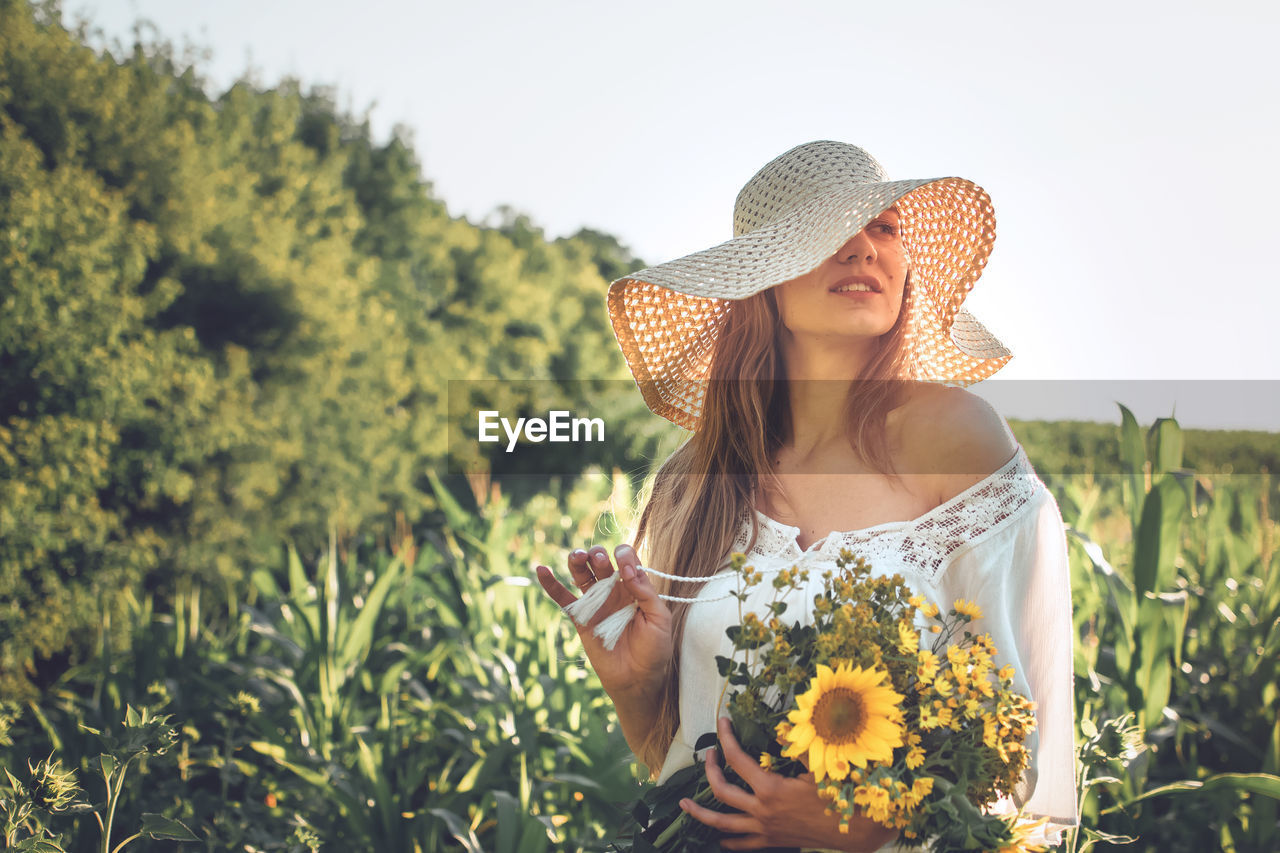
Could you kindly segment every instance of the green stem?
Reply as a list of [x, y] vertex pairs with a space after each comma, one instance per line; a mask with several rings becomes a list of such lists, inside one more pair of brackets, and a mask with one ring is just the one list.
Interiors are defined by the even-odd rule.
[[653, 843], [658, 850], [662, 850], [667, 843], [671, 841], [691, 818], [687, 812], [682, 811], [675, 818]]
[[125, 839], [113, 849], [112, 853], [117, 853], [128, 843], [140, 837], [142, 833], [139, 832]]
[[[654, 846], [662, 850], [666, 844], [673, 840], [688, 823], [695, 820], [689, 813], [682, 810], [654, 842]], [[691, 799], [699, 805], [706, 806], [714, 799], [714, 794], [711, 789], [709, 783], [704, 783], [705, 787], [699, 788]]]
[[115, 777], [116, 782], [114, 792], [111, 788], [111, 777], [105, 777], [108, 790], [108, 814], [103, 836], [103, 853], [107, 853], [110, 849], [110, 841], [115, 810], [117, 805], [128, 765], [133, 759], [132, 755], [119, 769], [119, 775]]

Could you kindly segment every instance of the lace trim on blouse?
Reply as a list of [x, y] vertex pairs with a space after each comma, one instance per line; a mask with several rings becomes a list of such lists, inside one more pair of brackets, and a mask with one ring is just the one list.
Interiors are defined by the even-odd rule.
[[803, 551], [798, 544], [799, 527], [783, 524], [755, 510], [758, 530], [753, 543], [751, 510], [743, 514], [732, 549], [752, 557], [801, 563], [812, 554], [831, 559], [846, 547], [874, 564], [882, 560], [890, 560], [915, 572], [923, 580], [933, 583], [946, 564], [962, 550], [973, 545], [1028, 503], [1042, 484], [1032, 468], [1020, 444], [1013, 457], [997, 471], [935, 508], [912, 520], [890, 522], [850, 531], [833, 531]]

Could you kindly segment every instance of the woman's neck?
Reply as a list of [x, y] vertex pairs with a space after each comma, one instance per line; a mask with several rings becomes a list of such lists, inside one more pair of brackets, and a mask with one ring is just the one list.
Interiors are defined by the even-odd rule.
[[845, 441], [844, 405], [851, 384], [875, 351], [876, 341], [867, 339], [841, 340], [833, 346], [830, 341], [816, 342], [805, 338], [804, 342], [787, 335], [783, 348], [788, 383], [792, 430], [791, 448], [799, 454], [803, 455], [832, 441]]

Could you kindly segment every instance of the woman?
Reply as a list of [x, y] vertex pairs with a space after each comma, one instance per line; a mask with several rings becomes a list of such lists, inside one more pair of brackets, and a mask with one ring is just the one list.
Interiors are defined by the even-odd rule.
[[[897, 834], [865, 818], [842, 835], [809, 776], [791, 779], [763, 770], [738, 748], [723, 713], [715, 654], [731, 654], [724, 628], [738, 620], [737, 602], [725, 596], [731, 573], [721, 573], [731, 552], [745, 551], [756, 568], [797, 564], [830, 567], [845, 546], [866, 557], [878, 574], [901, 573], [916, 590], [947, 608], [957, 597], [977, 601], [985, 615], [972, 629], [992, 634], [1004, 662], [1015, 664], [1021, 691], [1038, 703], [1033, 763], [1017, 795], [1026, 812], [1059, 827], [1075, 824], [1070, 597], [1061, 514], [1000, 417], [978, 397], [958, 387], [989, 377], [1012, 357], [960, 304], [981, 274], [994, 238], [994, 216], [987, 193], [967, 180], [950, 178], [888, 182], [879, 163], [859, 148], [835, 141], [800, 145], [769, 163], [744, 187], [736, 202], [733, 241], [632, 275], [611, 284], [608, 305], [615, 332], [650, 409], [695, 433], [662, 465], [637, 528], [634, 545], [616, 548], [617, 576], [605, 549], [574, 550], [567, 560], [574, 584], [584, 593], [604, 581], [612, 586], [597, 615], [578, 631], [603, 686], [613, 699], [627, 741], [660, 782], [693, 761], [692, 745], [703, 732], [718, 729], [725, 755], [707, 751], [707, 775], [717, 796], [742, 814], [719, 814], [685, 802], [690, 815], [727, 833], [726, 850], [782, 846], [866, 851], [886, 848]], [[554, 601], [567, 608], [576, 598], [541, 565], [538, 579]], [[604, 643], [592, 628], [616, 613], [616, 645]], [[720, 761], [731, 763], [752, 791], [726, 783]]]

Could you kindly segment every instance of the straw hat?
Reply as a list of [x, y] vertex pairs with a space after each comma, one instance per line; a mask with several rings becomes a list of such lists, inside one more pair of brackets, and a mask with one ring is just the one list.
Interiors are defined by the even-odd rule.
[[889, 181], [881, 165], [862, 148], [834, 141], [817, 141], [795, 147], [764, 166], [740, 191], [734, 208], [734, 237], [723, 244], [619, 278], [608, 289], [608, 309], [613, 329], [642, 395], [652, 411], [687, 429], [697, 429], [710, 365], [719, 331], [734, 303], [813, 270], [887, 208], [896, 204], [911, 275], [910, 296], [901, 309], [907, 312], [906, 345], [912, 359], [912, 378], [967, 386], [988, 377], [1005, 365], [1013, 355], [961, 305], [984, 268], [995, 237], [995, 217], [988, 194], [970, 181], [955, 177]]

